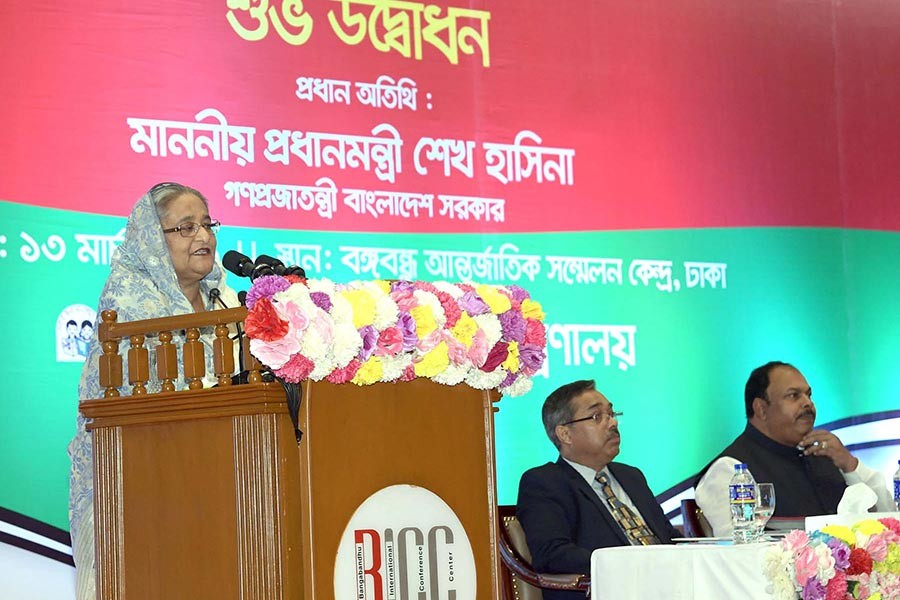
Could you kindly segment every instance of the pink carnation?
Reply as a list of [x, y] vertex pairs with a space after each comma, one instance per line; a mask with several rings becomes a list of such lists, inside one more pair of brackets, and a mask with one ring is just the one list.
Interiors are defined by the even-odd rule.
[[413, 381], [416, 377], [414, 366], [415, 365], [411, 364], [405, 367], [403, 372], [399, 378], [400, 381], [404, 382]]
[[818, 565], [818, 556], [811, 547], [807, 546], [797, 550], [795, 556], [795, 569], [796, 571], [795, 578], [799, 586], [804, 586], [809, 578], [817, 575]]
[[275, 308], [280, 315], [289, 322], [291, 328], [300, 332], [304, 331], [309, 326], [309, 319], [306, 313], [298, 305], [291, 301], [275, 303]]
[[444, 334], [443, 339], [447, 345], [449, 358], [452, 364], [457, 365], [463, 365], [468, 362], [467, 349], [465, 345], [454, 338], [452, 334], [446, 333]]
[[390, 293], [390, 296], [396, 303], [401, 312], [409, 312], [419, 304], [414, 296], [412, 289], [402, 289]]
[[828, 582], [826, 588], [826, 600], [845, 600], [847, 597], [847, 582], [845, 573], [838, 570], [832, 578]]
[[432, 283], [424, 281], [417, 281], [413, 283], [418, 289], [436, 294], [439, 293], [437, 289]]
[[331, 372], [326, 378], [329, 382], [336, 384], [343, 384], [351, 381], [359, 369], [362, 363], [358, 358], [353, 358], [345, 367], [337, 369]]
[[265, 341], [259, 338], [251, 340], [250, 346], [252, 354], [261, 362], [271, 368], [277, 369], [282, 367], [294, 354], [300, 350], [301, 345], [299, 337], [296, 331], [292, 331], [280, 339], [269, 341]]
[[900, 537], [900, 520], [895, 518], [887, 517], [878, 520], [880, 522], [894, 533]]
[[298, 353], [293, 355], [281, 368], [275, 371], [275, 375], [287, 382], [292, 383], [298, 383], [307, 378], [314, 368], [313, 362], [306, 357]]
[[525, 342], [531, 344], [541, 347], [546, 347], [546, 330], [544, 324], [535, 319], [526, 319], [526, 325]]
[[873, 561], [878, 562], [884, 561], [887, 556], [888, 550], [888, 545], [883, 534], [877, 534], [869, 537], [869, 538], [864, 548], [870, 555]]
[[389, 356], [399, 354], [403, 349], [403, 334], [399, 328], [395, 327], [390, 327], [381, 331], [377, 341], [374, 353], [377, 356]]
[[420, 339], [416, 345], [417, 349], [423, 353], [427, 353], [438, 345], [443, 339], [443, 335], [441, 329], [435, 329], [424, 337]]
[[484, 331], [480, 329], [473, 335], [473, 339], [468, 351], [468, 355], [470, 360], [474, 366], [480, 368], [485, 362], [488, 355], [488, 351], [486, 335]]
[[782, 542], [783, 547], [795, 554], [808, 545], [809, 541], [809, 538], [805, 531], [799, 530], [791, 530], [785, 537]]
[[442, 291], [437, 291], [436, 294], [444, 311], [446, 319], [446, 323], [445, 327], [449, 329], [455, 326], [461, 316], [462, 312], [455, 299], [447, 293]]

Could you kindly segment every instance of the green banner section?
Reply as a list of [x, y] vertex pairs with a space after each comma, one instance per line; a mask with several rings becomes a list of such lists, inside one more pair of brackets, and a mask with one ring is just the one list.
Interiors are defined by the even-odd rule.
[[[740, 431], [744, 424], [743, 385], [751, 369], [774, 358], [798, 365], [813, 387], [820, 423], [854, 415], [896, 408], [897, 321], [890, 318], [900, 298], [900, 268], [882, 259], [900, 251], [900, 234], [836, 229], [730, 229], [483, 235], [363, 234], [241, 228], [225, 224], [218, 235], [218, 254], [233, 248], [251, 256], [265, 253], [305, 267], [309, 276], [342, 281], [373, 278], [472, 281], [525, 287], [544, 307], [548, 329], [548, 359], [545, 372], [534, 379], [534, 390], [523, 397], [501, 399], [497, 416], [497, 464], [500, 503], [515, 503], [519, 475], [527, 468], [557, 457], [540, 423], [540, 404], [555, 387], [576, 379], [591, 378], [621, 411], [622, 461], [641, 466], [657, 494], [694, 474]], [[0, 506], [67, 529], [68, 442], [74, 432], [80, 363], [77, 335], [92, 314], [108, 272], [110, 255], [123, 234], [126, 219], [0, 203], [0, 268], [4, 289], [0, 302], [8, 334], [0, 356], [3, 420], [0, 430]], [[228, 283], [245, 290], [250, 282], [231, 277]], [[447, 427], [453, 427], [453, 406], [447, 406]]]

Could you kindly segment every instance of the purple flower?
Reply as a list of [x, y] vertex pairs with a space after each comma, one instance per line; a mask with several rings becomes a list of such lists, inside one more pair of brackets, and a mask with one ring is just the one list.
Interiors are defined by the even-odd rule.
[[257, 300], [263, 297], [271, 299], [278, 292], [283, 291], [289, 288], [291, 284], [288, 280], [280, 276], [274, 275], [270, 275], [257, 278], [254, 282], [246, 297], [246, 305], [248, 309], [252, 309]]
[[520, 303], [526, 299], [530, 299], [530, 295], [524, 288], [515, 285], [511, 285], [506, 287], [514, 299]]
[[509, 372], [504, 380], [498, 387], [506, 387], [513, 384], [519, 376], [517, 373]]
[[331, 310], [332, 306], [332, 302], [328, 294], [320, 291], [310, 292], [310, 297], [314, 304], [321, 309], [327, 313]]
[[409, 313], [404, 312], [399, 315], [397, 326], [403, 334], [403, 351], [408, 351], [413, 350], [418, 342], [418, 338], [415, 320]]
[[850, 550], [848, 546], [840, 540], [836, 538], [832, 538], [827, 541], [827, 546], [831, 549], [832, 555], [835, 561], [835, 568], [841, 570], [846, 570], [849, 565]]
[[808, 579], [801, 593], [801, 598], [804, 600], [825, 600], [826, 587], [819, 581], [817, 577], [813, 576]]
[[502, 330], [502, 339], [509, 341], [524, 342], [526, 333], [526, 322], [524, 318], [518, 311], [513, 310], [509, 310], [499, 315], [499, 319]]
[[362, 339], [363, 343], [358, 355], [360, 362], [364, 362], [374, 353], [378, 339], [378, 331], [371, 325], [367, 325], [359, 329], [359, 333]]
[[489, 313], [491, 308], [485, 303], [477, 293], [469, 291], [465, 293], [459, 300], [459, 304], [469, 315], [474, 316]]
[[532, 344], [521, 344], [519, 347], [519, 359], [522, 369], [527, 369], [534, 372], [540, 369], [544, 362], [546, 356], [543, 350], [537, 346]]
[[399, 280], [391, 282], [390, 287], [391, 292], [414, 291], [416, 288], [413, 282], [408, 281], [404, 280]]

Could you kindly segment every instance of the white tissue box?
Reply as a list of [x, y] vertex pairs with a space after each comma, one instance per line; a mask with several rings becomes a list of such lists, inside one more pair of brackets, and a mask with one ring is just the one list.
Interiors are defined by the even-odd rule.
[[855, 513], [812, 516], [805, 518], [805, 531], [812, 532], [826, 526], [835, 524], [839, 525], [850, 526], [860, 521], [868, 519], [878, 519], [888, 517], [900, 519], [900, 512], [879, 512], [875, 513], [869, 512]]

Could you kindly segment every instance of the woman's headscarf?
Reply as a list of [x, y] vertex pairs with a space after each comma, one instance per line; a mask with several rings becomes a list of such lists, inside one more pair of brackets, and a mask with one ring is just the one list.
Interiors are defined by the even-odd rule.
[[[143, 196], [134, 207], [127, 224], [124, 240], [112, 257], [110, 274], [100, 296], [98, 312], [110, 309], [117, 311], [119, 322], [130, 321], [192, 313], [194, 309], [180, 288], [156, 208], [154, 194], [164, 188], [162, 183]], [[76, 435], [68, 447], [72, 463], [69, 507], [74, 559], [77, 567], [77, 598], [93, 598], [94, 588], [93, 500], [91, 439], [85, 428], [86, 419], [79, 412]], [[103, 351], [95, 336], [85, 361], [79, 388], [79, 400], [101, 398], [103, 393], [99, 380], [99, 357]], [[238, 306], [236, 293], [225, 285], [225, 273], [217, 261], [211, 271], [201, 282], [201, 290], [205, 298], [213, 287], [218, 288], [224, 302], [230, 306]], [[211, 335], [204, 335], [200, 337], [206, 346], [207, 370], [211, 365]], [[120, 353], [123, 357], [123, 372], [127, 373], [126, 342], [120, 345]], [[152, 392], [159, 389], [159, 382], [151, 382], [147, 389]], [[177, 388], [185, 387], [180, 379], [176, 383]], [[151, 374], [156, 372], [151, 364]]]
[[[115, 253], [111, 262], [111, 271], [101, 294], [97, 314], [109, 309], [116, 310], [119, 322], [147, 319], [192, 313], [193, 308], [179, 286], [175, 270], [162, 229], [151, 190], [137, 202], [128, 220], [124, 240]], [[102, 390], [99, 384], [98, 361], [101, 351], [100, 344], [93, 343], [83, 369], [79, 393], [80, 400], [102, 397]], [[211, 271], [201, 282], [202, 294], [207, 297], [209, 290], [215, 287], [224, 292], [224, 271], [216, 261]]]

